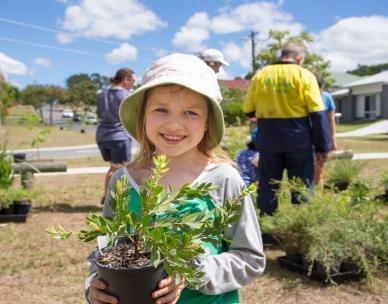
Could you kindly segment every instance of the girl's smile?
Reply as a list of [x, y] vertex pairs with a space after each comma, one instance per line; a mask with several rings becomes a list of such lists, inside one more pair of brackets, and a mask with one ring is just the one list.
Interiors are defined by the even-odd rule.
[[175, 85], [168, 85], [166, 86], [156, 87], [149, 92], [147, 102], [145, 116], [145, 123], [146, 133], [148, 137], [155, 146], [158, 153], [164, 153], [170, 157], [180, 156], [184, 154], [198, 152], [198, 145], [204, 137], [208, 116], [208, 112], [207, 103], [205, 97], [189, 89]]

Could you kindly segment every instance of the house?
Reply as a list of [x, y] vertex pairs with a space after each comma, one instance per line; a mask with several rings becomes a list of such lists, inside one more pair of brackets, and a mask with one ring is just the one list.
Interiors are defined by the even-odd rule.
[[219, 81], [223, 84], [222, 85], [229, 89], [239, 89], [242, 91], [246, 92], [248, 89], [250, 82], [250, 80], [242, 79], [234, 79], [232, 80], [221, 80]]
[[354, 81], [344, 85], [339, 89], [331, 93], [336, 103], [336, 112], [341, 114], [341, 122], [350, 122], [358, 120], [373, 120], [381, 118], [388, 119], [388, 71], [384, 71], [377, 74]]

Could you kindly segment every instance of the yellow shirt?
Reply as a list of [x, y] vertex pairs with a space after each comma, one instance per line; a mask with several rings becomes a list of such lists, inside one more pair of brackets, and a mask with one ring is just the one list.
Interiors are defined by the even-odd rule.
[[300, 118], [308, 116], [311, 113], [325, 110], [324, 109], [319, 88], [315, 77], [312, 73], [296, 64], [275, 64], [266, 67], [256, 73], [252, 80], [243, 105], [243, 110], [248, 113], [254, 111], [257, 118]]

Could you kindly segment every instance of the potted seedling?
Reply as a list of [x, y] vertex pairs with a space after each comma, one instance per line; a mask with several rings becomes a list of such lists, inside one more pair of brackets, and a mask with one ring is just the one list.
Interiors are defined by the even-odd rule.
[[261, 217], [261, 227], [264, 233], [269, 233], [278, 240], [280, 248], [284, 250], [286, 255], [278, 259], [279, 264], [293, 270], [299, 271], [323, 282], [340, 283], [349, 279], [357, 279], [366, 276], [370, 282], [374, 280], [380, 265], [388, 262], [388, 254], [386, 248], [388, 241], [388, 217], [380, 212], [380, 205], [376, 202], [371, 202], [366, 194], [358, 195], [356, 200], [350, 190], [342, 192], [328, 191], [312, 194], [297, 185], [295, 190], [300, 191], [307, 198], [307, 202], [299, 205], [292, 205], [290, 201], [281, 201], [278, 211], [272, 216]]
[[[209, 202], [209, 192], [216, 188], [210, 184], [205, 183], [191, 187], [187, 184], [174, 193], [169, 186], [166, 190], [159, 182], [160, 177], [166, 171], [167, 157], [163, 155], [154, 158], [154, 166], [152, 176], [145, 180], [138, 194], [134, 189], [128, 189], [128, 182], [124, 176], [116, 182], [116, 190], [111, 193], [110, 205], [114, 215], [110, 218], [105, 218], [99, 215], [93, 214], [86, 218], [87, 228], [79, 230], [78, 236], [81, 240], [86, 242], [94, 240], [98, 237], [107, 237], [108, 246], [95, 261], [99, 278], [107, 282], [108, 292], [119, 298], [121, 304], [129, 303], [155, 303], [150, 294], [157, 288], [157, 282], [167, 275], [174, 275], [177, 281], [184, 279], [188, 285], [194, 287], [199, 286], [203, 279], [203, 274], [195, 263], [195, 258], [205, 253], [204, 244], [211, 243], [217, 246], [225, 228], [238, 219], [241, 198], [256, 191], [252, 188], [243, 188], [239, 196], [227, 201], [222, 207]], [[49, 227], [47, 231], [55, 237], [61, 239], [66, 239], [74, 233], [65, 231], [61, 226], [55, 229]], [[113, 279], [109, 278], [113, 272]]]
[[358, 161], [354, 161], [350, 159], [338, 159], [332, 161], [332, 166], [329, 171], [326, 181], [327, 185], [332, 185], [335, 189], [339, 191], [343, 191], [348, 188], [349, 185], [357, 180], [364, 165], [364, 163]]

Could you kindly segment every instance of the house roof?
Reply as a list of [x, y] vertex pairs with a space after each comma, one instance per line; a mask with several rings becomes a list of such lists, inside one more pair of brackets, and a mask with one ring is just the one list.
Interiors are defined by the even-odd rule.
[[332, 92], [329, 94], [333, 97], [338, 97], [346, 95], [348, 95], [350, 91], [350, 89], [346, 88], [342, 89], [340, 89]]
[[353, 87], [357, 86], [364, 85], [379, 83], [388, 83], [388, 71], [384, 71], [377, 74], [367, 77], [365, 77], [361, 79], [347, 84], [342, 87]]
[[220, 81], [226, 88], [231, 89], [239, 89], [243, 91], [247, 91], [249, 86], [250, 82], [249, 80], [241, 79], [236, 79], [232, 80], [220, 80]]
[[363, 77], [350, 74], [346, 73], [332, 73], [330, 77], [331, 78], [334, 80], [334, 86], [337, 87], [341, 87], [349, 83], [354, 82], [363, 78]]

